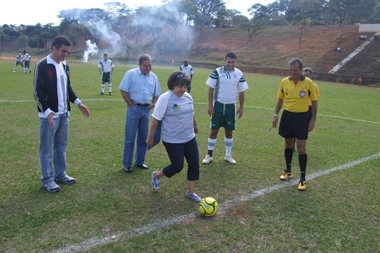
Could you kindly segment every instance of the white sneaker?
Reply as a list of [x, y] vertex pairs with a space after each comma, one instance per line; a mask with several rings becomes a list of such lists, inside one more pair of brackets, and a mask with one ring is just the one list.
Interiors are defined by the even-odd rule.
[[236, 160], [235, 160], [230, 156], [226, 156], [225, 155], [224, 160], [231, 164], [235, 164], [234, 165], [236, 164]]
[[203, 160], [203, 164], [207, 164], [211, 162], [212, 160], [213, 162], [213, 157], [209, 155], [206, 155], [204, 159]]
[[76, 179], [67, 175], [64, 175], [64, 176], [60, 178], [56, 178], [55, 181], [57, 183], [63, 183], [68, 185], [73, 184], [76, 182]]
[[58, 185], [53, 181], [49, 182], [44, 184], [42, 184], [42, 187], [46, 189], [49, 192], [53, 192], [51, 193], [58, 192], [60, 191], [60, 186]]
[[190, 198], [191, 199], [196, 202], [200, 202], [201, 200], [201, 199], [195, 192], [193, 193], [189, 193], [187, 190], [186, 192], [186, 197]]

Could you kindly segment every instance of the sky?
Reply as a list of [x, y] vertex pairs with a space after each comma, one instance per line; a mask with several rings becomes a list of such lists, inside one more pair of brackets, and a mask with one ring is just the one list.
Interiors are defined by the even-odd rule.
[[[4, 6], [3, 4], [2, 12], [0, 16], [0, 26], [5, 24], [18, 26], [22, 24], [27, 25], [35, 25], [38, 23], [45, 25], [49, 23], [53, 23], [53, 25], [59, 25], [60, 20], [57, 16], [60, 11], [76, 8], [84, 9], [97, 8], [105, 9], [104, 3], [115, 2], [125, 3], [126, 6], [134, 9], [139, 6], [158, 6], [162, 4], [160, 0], [145, 0], [136, 5], [130, 4], [131, 0], [95, 0], [89, 1], [67, 0], [62, 1], [42, 0], [35, 2], [28, 0], [18, 0]], [[258, 3], [265, 5], [275, 2], [275, 0], [224, 0], [228, 9], [235, 9], [239, 11], [245, 16], [249, 17], [249, 13], [247, 11], [253, 4]], [[91, 2], [91, 4], [87, 3]]]

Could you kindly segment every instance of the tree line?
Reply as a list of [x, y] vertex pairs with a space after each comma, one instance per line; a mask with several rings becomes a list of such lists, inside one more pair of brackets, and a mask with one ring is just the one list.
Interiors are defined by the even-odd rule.
[[[158, 51], [162, 51], [167, 47], [172, 47], [173, 42], [181, 31], [180, 27], [187, 26], [198, 30], [211, 27], [220, 28], [235, 26], [247, 31], [247, 46], [252, 37], [260, 33], [268, 26], [283, 26], [294, 25], [303, 26], [336, 24], [340, 27], [336, 38], [340, 39], [345, 25], [359, 23], [380, 23], [380, 0], [278, 0], [266, 5], [255, 3], [248, 9], [249, 17], [244, 16], [235, 9], [227, 9], [223, 0], [168, 0], [160, 6], [143, 6], [133, 9], [121, 2], [109, 2], [105, 4], [105, 9], [98, 8], [80, 9], [76, 8], [59, 11], [60, 24], [56, 27], [52, 24], [20, 25], [4, 24], [0, 29], [0, 34], [18, 38], [28, 38], [28, 46], [32, 48], [45, 47], [40, 39], [50, 39], [59, 34], [65, 35], [74, 43], [79, 40], [89, 40], [99, 41], [108, 40], [104, 36], [104, 30], [121, 38], [128, 38], [144, 34], [151, 36]], [[162, 36], [169, 32], [170, 36]]]

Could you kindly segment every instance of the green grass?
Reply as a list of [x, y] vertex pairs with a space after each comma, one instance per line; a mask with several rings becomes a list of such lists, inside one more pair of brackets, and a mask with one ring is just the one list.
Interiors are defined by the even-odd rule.
[[[0, 105], [0, 132], [1, 136], [0, 157], [0, 242], [2, 252], [46, 252], [60, 249], [92, 239], [97, 242], [104, 238], [110, 243], [82, 250], [88, 252], [379, 252], [380, 210], [378, 196], [379, 191], [378, 174], [380, 159], [376, 158], [308, 181], [307, 192], [298, 192], [294, 184], [233, 205], [226, 203], [269, 187], [286, 184], [278, 179], [284, 167], [283, 140], [274, 129], [269, 132], [279, 83], [282, 77], [245, 73], [249, 84], [243, 117], [237, 121], [232, 153], [238, 164], [234, 166], [223, 162], [224, 150], [223, 135], [219, 135], [214, 155], [214, 162], [208, 165], [201, 165], [201, 178], [195, 187], [199, 196], [212, 196], [218, 200], [222, 211], [208, 220], [197, 215], [197, 204], [185, 198], [186, 182], [186, 169], [171, 179], [162, 178], [160, 191], [153, 191], [150, 182], [151, 171], [166, 166], [169, 161], [162, 144], [147, 152], [146, 162], [150, 167], [149, 171], [135, 169], [131, 175], [122, 172], [122, 158], [126, 107], [117, 88], [126, 70], [135, 66], [117, 65], [113, 77], [114, 95], [100, 97], [100, 79], [95, 63], [84, 64], [70, 61], [72, 86], [85, 105], [89, 107], [91, 114], [90, 118], [83, 117], [78, 109], [73, 106], [70, 121], [70, 133], [67, 153], [68, 173], [79, 181], [71, 186], [62, 186], [59, 193], [51, 194], [41, 188], [38, 156], [39, 134], [39, 122], [32, 92], [32, 74], [13, 73], [13, 62], [0, 61], [1, 82]], [[342, 84], [317, 81], [321, 91], [317, 123], [307, 143], [308, 159], [308, 176], [379, 153], [380, 108], [379, 89]], [[198, 140], [201, 158], [206, 154], [209, 119], [207, 112], [207, 87], [204, 83], [210, 73], [211, 69], [195, 69], [192, 93], [195, 103], [195, 111], [199, 129]], [[167, 90], [166, 79], [176, 67], [154, 66], [153, 70], [160, 79], [163, 91]], [[295, 181], [299, 178], [297, 154], [293, 157]], [[186, 216], [181, 223], [171, 220], [182, 216]]]

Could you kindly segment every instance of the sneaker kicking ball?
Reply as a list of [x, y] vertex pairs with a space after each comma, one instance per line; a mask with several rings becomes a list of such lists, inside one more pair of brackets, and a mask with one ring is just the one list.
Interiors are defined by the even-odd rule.
[[186, 193], [186, 197], [187, 197], [191, 199], [196, 202], [200, 202], [202, 200], [195, 192], [193, 193], [189, 193], [187, 190]]
[[160, 185], [160, 180], [155, 177], [155, 175], [156, 171], [153, 171], [151, 176], [151, 180], [152, 186], [155, 190], [158, 190]]
[[203, 162], [202, 160], [203, 164], [207, 164], [213, 161], [213, 157], [209, 155], [205, 155], [207, 156], [203, 159]]
[[225, 156], [224, 159], [225, 161], [231, 164], [235, 165], [236, 164], [236, 160], [234, 159], [230, 156]]
[[280, 180], [286, 180], [293, 177], [291, 172], [289, 172], [285, 170], [283, 174], [280, 176]]
[[47, 182], [49, 183], [42, 184], [42, 187], [47, 190], [47, 191], [52, 193], [57, 192], [61, 191], [60, 190], [60, 186], [58, 185], [53, 181], [51, 182]]

